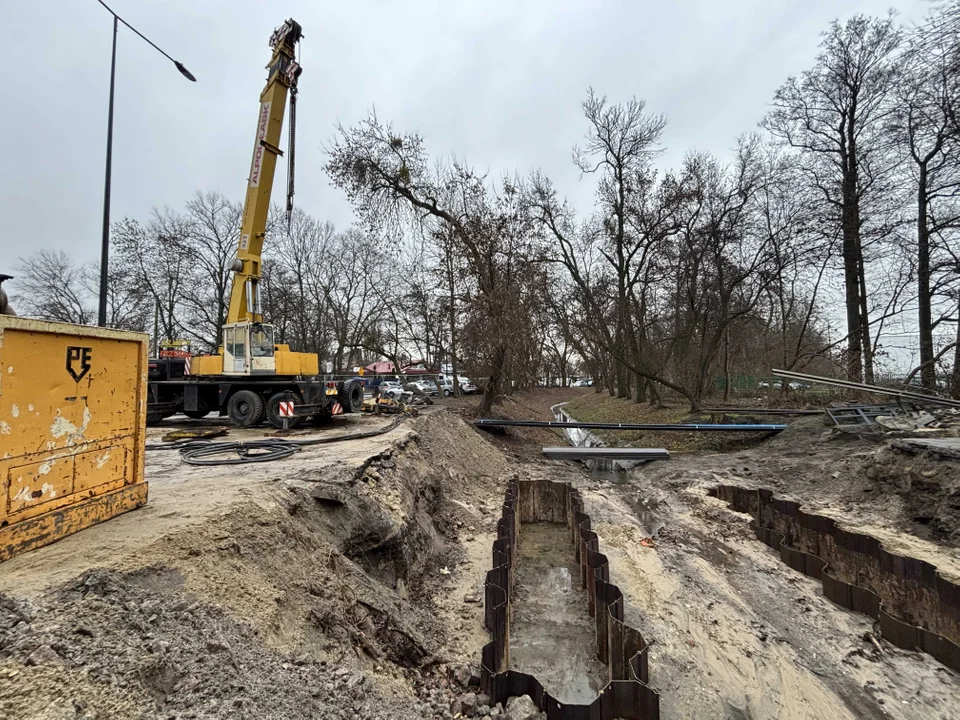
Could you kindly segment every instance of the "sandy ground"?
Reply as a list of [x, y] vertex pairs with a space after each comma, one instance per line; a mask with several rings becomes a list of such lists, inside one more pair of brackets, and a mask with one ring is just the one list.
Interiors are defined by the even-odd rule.
[[[0, 566], [0, 592], [13, 592], [25, 596], [37, 593], [48, 586], [68, 579], [91, 567], [125, 567], [129, 558], [161, 538], [225, 514], [238, 502], [252, 502], [268, 507], [276, 503], [271, 492], [281, 480], [322, 477], [324, 473], [343, 471], [360, 466], [369, 458], [382, 452], [399, 439], [409, 436], [412, 430], [409, 422], [384, 435], [337, 445], [309, 447], [289, 460], [261, 465], [209, 467], [197, 467], [183, 464], [175, 451], [147, 451], [144, 475], [150, 486], [147, 506], [22, 556], [16, 557]], [[390, 418], [359, 417], [347, 425], [299, 431], [289, 436], [300, 440], [389, 425]], [[148, 444], [160, 444], [162, 436], [173, 429], [207, 428], [218, 424], [210, 420], [192, 421], [185, 419], [148, 429]], [[250, 440], [263, 438], [272, 432], [264, 429], [231, 429], [227, 436], [216, 440]]]
[[[482, 591], [504, 487], [509, 477], [568, 480], [580, 487], [611, 570], [627, 601], [626, 619], [652, 641], [649, 679], [660, 694], [663, 718], [960, 718], [960, 677], [926, 655], [871, 642], [872, 622], [825, 600], [818, 583], [790, 569], [749, 531], [747, 518], [706, 494], [716, 483], [769, 487], [880, 538], [893, 549], [930, 560], [950, 576], [960, 577], [960, 554], [949, 524], [958, 463], [947, 459], [892, 452], [888, 439], [825, 435], [824, 428], [804, 420], [785, 434], [748, 450], [686, 456], [619, 474], [590, 474], [577, 465], [540, 460], [539, 446], [560, 443], [551, 432], [477, 433], [456, 415], [471, 416], [468, 405], [450, 403], [454, 410], [435, 411], [377, 438], [308, 449], [292, 458], [259, 466], [200, 468], [183, 466], [174, 452], [148, 454], [149, 506], [0, 565], [0, 717], [25, 718], [454, 718], [471, 692], [484, 642]], [[591, 622], [565, 578], [573, 558], [535, 529], [521, 539], [515, 626], [516, 660], [530, 667], [557, 654], [562, 637], [588, 651]], [[548, 391], [512, 401], [498, 411], [513, 417], [537, 417], [563, 398]], [[596, 685], [597, 667], [587, 651], [562, 671], [580, 691]], [[229, 440], [264, 434], [232, 431]], [[364, 429], [390, 420], [363, 418]]]
[[[650, 683], [660, 692], [663, 718], [960, 718], [959, 675], [922, 653], [904, 651], [879, 640], [880, 651], [869, 638], [874, 629], [871, 619], [836, 606], [823, 597], [820, 584], [785, 566], [774, 552], [755, 539], [746, 517], [706, 494], [716, 484], [767, 487], [849, 527], [879, 537], [888, 549], [932, 562], [947, 578], [960, 579], [960, 559], [953, 517], [960, 464], [947, 458], [890, 452], [891, 438], [874, 434], [862, 436], [826, 429], [819, 418], [804, 418], [780, 436], [746, 450], [676, 455], [668, 462], [652, 463], [625, 473], [585, 473], [576, 479], [611, 567], [611, 576], [627, 597], [626, 619], [654, 641], [650, 653]], [[544, 432], [524, 429], [493, 438], [504, 451], [532, 460], [537, 446], [549, 443]], [[543, 393], [540, 398], [517, 402], [524, 417], [547, 419], [557, 393]], [[541, 462], [536, 470], [546, 478], [569, 472], [569, 465]], [[504, 416], [518, 416], [514, 407], [504, 405]], [[654, 536], [653, 547], [645, 547], [640, 540]]]

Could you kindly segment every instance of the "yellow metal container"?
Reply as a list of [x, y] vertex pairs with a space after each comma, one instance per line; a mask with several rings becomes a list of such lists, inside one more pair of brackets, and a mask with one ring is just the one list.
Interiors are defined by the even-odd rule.
[[13, 317], [0, 316], [0, 509], [0, 561], [45, 544], [144, 504], [147, 499], [147, 483], [143, 481], [146, 403], [147, 337], [141, 334]]

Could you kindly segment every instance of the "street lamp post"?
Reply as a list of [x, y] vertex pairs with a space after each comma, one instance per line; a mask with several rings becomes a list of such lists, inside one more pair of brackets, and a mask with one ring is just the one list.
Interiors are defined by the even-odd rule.
[[174, 59], [118, 15], [102, 0], [97, 0], [113, 17], [113, 29], [108, 118], [105, 171], [102, 240], [100, 270], [98, 325], [102, 327], [106, 326], [107, 314], [108, 276], [110, 230], [110, 205], [112, 158], [113, 125], [116, 55], [118, 23], [122, 23], [173, 63], [180, 73], [193, 83], [197, 80], [184, 65]]

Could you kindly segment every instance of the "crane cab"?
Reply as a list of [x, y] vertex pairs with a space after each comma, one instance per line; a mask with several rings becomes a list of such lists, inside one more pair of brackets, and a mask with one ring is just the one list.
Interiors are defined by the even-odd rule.
[[223, 325], [223, 375], [234, 375], [277, 374], [276, 349], [274, 341], [274, 327], [268, 324], [252, 322], [242, 322]]
[[224, 324], [223, 342], [216, 355], [193, 356], [191, 374], [195, 376], [279, 376], [292, 377], [314, 376], [319, 373], [319, 359], [316, 353], [292, 352], [287, 344], [276, 344], [274, 325], [245, 321], [244, 322]]

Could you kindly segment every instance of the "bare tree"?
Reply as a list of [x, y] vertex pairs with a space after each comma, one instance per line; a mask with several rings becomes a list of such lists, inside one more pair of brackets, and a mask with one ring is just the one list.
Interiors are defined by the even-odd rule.
[[[155, 211], [154, 216], [146, 226], [127, 218], [114, 225], [113, 238], [117, 262], [127, 269], [132, 287], [138, 295], [148, 298], [157, 311], [159, 330], [165, 340], [177, 339], [183, 330], [189, 332], [185, 319], [182, 306], [185, 288], [195, 281], [193, 262], [186, 248], [190, 225], [184, 217], [170, 211]], [[198, 337], [197, 333], [189, 333], [194, 337]]]
[[362, 217], [371, 225], [393, 222], [398, 226], [447, 226], [455, 239], [478, 291], [471, 303], [474, 320], [483, 321], [485, 343], [483, 347], [489, 377], [481, 404], [481, 412], [489, 412], [496, 397], [507, 388], [505, 383], [517, 308], [510, 305], [516, 296], [516, 284], [523, 280], [516, 267], [529, 255], [521, 247], [527, 240], [524, 216], [516, 210], [517, 196], [510, 182], [505, 182], [502, 195], [494, 195], [485, 178], [460, 163], [443, 166], [436, 172], [432, 171], [421, 138], [415, 135], [399, 135], [373, 115], [352, 129], [341, 127], [326, 168], [334, 183], [343, 189]]
[[198, 193], [185, 206], [183, 250], [191, 261], [195, 281], [183, 286], [181, 300], [183, 311], [190, 318], [189, 333], [213, 349], [222, 343], [222, 327], [225, 321], [232, 276], [228, 268], [230, 262], [236, 255], [239, 240], [242, 212], [241, 204], [231, 202], [222, 194], [214, 192]]
[[921, 385], [928, 390], [935, 390], [936, 384], [934, 330], [947, 317], [932, 318], [935, 301], [935, 281], [931, 274], [937, 263], [938, 251], [960, 224], [960, 179], [958, 137], [954, 134], [951, 99], [952, 84], [949, 54], [941, 47], [932, 46], [922, 34], [914, 34], [901, 62], [904, 72], [897, 89], [895, 111], [891, 119], [891, 131], [909, 170], [904, 174], [914, 189], [916, 208], [915, 222], [916, 242], [915, 250], [917, 311], [919, 338]]
[[77, 265], [65, 252], [43, 250], [25, 259], [21, 258], [18, 272], [21, 314], [48, 320], [78, 324], [93, 324], [97, 317], [95, 302], [96, 296], [91, 296], [84, 284], [84, 267]]
[[821, 193], [824, 203], [834, 210], [842, 233], [845, 299], [848, 334], [848, 378], [863, 381], [865, 367], [871, 382], [872, 359], [870, 355], [869, 320], [864, 314], [866, 295], [862, 236], [865, 204], [876, 182], [890, 170], [886, 143], [882, 136], [883, 124], [892, 107], [888, 101], [898, 73], [895, 57], [901, 35], [892, 18], [880, 19], [857, 16], [844, 23], [834, 22], [825, 34], [815, 66], [797, 78], [791, 78], [776, 92], [773, 110], [762, 123], [771, 133], [799, 151], [810, 182]]

